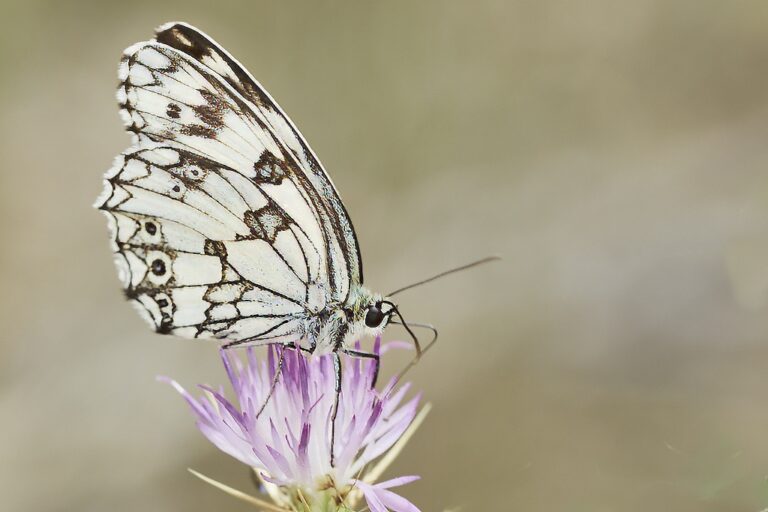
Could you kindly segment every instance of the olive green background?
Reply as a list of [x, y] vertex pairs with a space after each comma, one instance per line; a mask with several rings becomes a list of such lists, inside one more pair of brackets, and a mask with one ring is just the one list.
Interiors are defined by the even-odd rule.
[[[400, 490], [426, 512], [458, 508], [467, 511], [759, 511], [768, 506], [768, 4], [761, 0], [512, 1], [188, 1], [1, 2], [0, 24], [0, 509], [12, 511], [245, 511], [249, 508], [188, 475], [187, 466], [251, 492], [245, 468], [208, 444], [196, 430], [184, 402], [154, 376], [171, 375], [186, 384], [223, 381], [214, 345], [154, 336], [124, 301], [111, 262], [104, 218], [90, 208], [113, 157], [129, 145], [115, 106], [116, 67], [123, 47], [150, 37], [155, 26], [170, 20], [189, 21], [213, 36], [247, 66], [289, 113], [327, 167], [350, 211], [362, 245], [367, 285], [384, 292], [446, 268], [495, 252], [505, 260], [408, 293], [398, 298], [407, 318], [439, 325], [442, 341], [409, 376], [435, 409], [387, 476], [418, 473], [424, 479]], [[402, 361], [390, 359], [385, 371], [393, 372]], [[388, 339], [404, 337], [392, 327]]]

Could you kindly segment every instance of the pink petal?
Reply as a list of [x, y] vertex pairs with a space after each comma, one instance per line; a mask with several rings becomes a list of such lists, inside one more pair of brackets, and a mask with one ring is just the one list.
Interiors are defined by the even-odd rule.
[[366, 501], [371, 512], [388, 512], [388, 510], [384, 504], [379, 500], [374, 491], [368, 491], [370, 492], [363, 491]]
[[381, 489], [377, 491], [377, 495], [381, 501], [387, 507], [391, 509], [395, 512], [420, 512], [420, 510], [412, 503], [406, 499], [388, 490]]
[[383, 344], [379, 353], [384, 354], [391, 350], [412, 350], [414, 347], [412, 342], [404, 341], [390, 341]]
[[394, 487], [405, 485], [418, 480], [422, 477], [415, 475], [409, 475], [391, 479], [386, 481], [375, 484], [375, 487], [383, 489], [388, 489]]
[[409, 483], [419, 478], [415, 476], [405, 476], [383, 482], [380, 484], [372, 485], [359, 481], [355, 484], [362, 490], [371, 512], [387, 512], [391, 510], [394, 512], [421, 512], [412, 502], [386, 489], [386, 487], [392, 487]]

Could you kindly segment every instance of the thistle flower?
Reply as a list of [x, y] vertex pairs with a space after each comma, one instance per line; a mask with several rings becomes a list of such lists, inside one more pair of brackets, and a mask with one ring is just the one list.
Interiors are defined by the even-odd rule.
[[[334, 447], [331, 446], [331, 421], [335, 392], [335, 376], [332, 355], [306, 357], [296, 350], [274, 346], [269, 348], [267, 361], [258, 362], [251, 348], [246, 349], [244, 358], [237, 357], [235, 350], [220, 351], [222, 359], [236, 398], [235, 402], [225, 398], [223, 390], [201, 385], [205, 398], [196, 399], [176, 382], [165, 378], [188, 402], [205, 437], [221, 450], [251, 467], [276, 505], [289, 510], [326, 512], [352, 509], [363, 495], [371, 512], [419, 512], [416, 506], [389, 489], [417, 480], [417, 476], [406, 476], [373, 484], [395, 453], [386, 454], [378, 465], [366, 472], [370, 463], [392, 449], [399, 439], [403, 444], [423, 415], [415, 423], [419, 400], [417, 396], [401, 406], [409, 387], [408, 383], [396, 389], [392, 380], [381, 393], [373, 388], [375, 364], [372, 360], [343, 356], [342, 389], [339, 399]], [[256, 416], [269, 394], [282, 352], [283, 366], [272, 395], [260, 415]], [[373, 351], [379, 354], [380, 342], [377, 338]], [[335, 456], [331, 465], [331, 448]]]

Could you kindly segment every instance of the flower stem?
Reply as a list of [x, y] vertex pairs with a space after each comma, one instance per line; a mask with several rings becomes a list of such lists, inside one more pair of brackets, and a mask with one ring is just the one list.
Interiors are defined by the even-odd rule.
[[259, 507], [264, 511], [277, 512], [286, 512], [287, 509], [275, 506], [274, 504], [264, 501], [233, 488], [204, 475], [188, 467], [188, 471], [205, 482], [241, 500]]

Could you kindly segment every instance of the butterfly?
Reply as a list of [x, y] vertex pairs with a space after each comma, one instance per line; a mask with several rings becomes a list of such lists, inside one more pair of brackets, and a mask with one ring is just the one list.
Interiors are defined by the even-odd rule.
[[[335, 431], [335, 415], [341, 387], [340, 353], [374, 360], [378, 374], [379, 353], [362, 351], [355, 343], [362, 338], [378, 336], [389, 323], [401, 324], [413, 339], [417, 357], [397, 376], [397, 381], [437, 339], [437, 332], [430, 324], [407, 324], [390, 296], [413, 287], [496, 258], [492, 257], [451, 270], [383, 295], [364, 288], [360, 249], [351, 220], [330, 177], [291, 120], [247, 70], [213, 39], [191, 25], [174, 21], [158, 28], [153, 39], [126, 48], [119, 67], [118, 101], [122, 118], [133, 139], [131, 147], [118, 156], [105, 175], [104, 189], [95, 204], [108, 218], [115, 261], [126, 295], [157, 333], [183, 337], [220, 340], [224, 348], [274, 344], [312, 354], [333, 354], [336, 374], [336, 403], [332, 420], [331, 447]], [[431, 329], [433, 338], [423, 351], [411, 326]], [[283, 350], [272, 388], [279, 379]]]
[[134, 142], [105, 174], [104, 189], [95, 205], [105, 213], [111, 228], [114, 259], [127, 297], [157, 332], [188, 338], [222, 339], [223, 347], [277, 344], [315, 354], [333, 354], [337, 376], [337, 402], [341, 379], [339, 352], [374, 359], [378, 368], [378, 354], [359, 350], [353, 343], [365, 336], [378, 336], [398, 310], [396, 304], [364, 287], [359, 245], [350, 218], [331, 179], [298, 130], [273, 99], [242, 65], [207, 35], [188, 24], [175, 22], [158, 27], [154, 39], [134, 45], [125, 50], [120, 64], [117, 98], [124, 123]]
[[95, 205], [105, 213], [110, 224], [115, 262], [127, 296], [157, 332], [188, 338], [219, 338], [225, 347], [280, 344], [316, 354], [344, 353], [377, 359], [377, 355], [354, 349], [356, 339], [379, 335], [399, 309], [390, 300], [364, 287], [359, 245], [349, 216], [330, 177], [293, 123], [253, 76], [230, 54], [203, 32], [185, 23], [175, 22], [158, 27], [154, 39], [133, 45], [124, 52], [119, 68], [118, 104], [126, 128], [133, 136], [133, 145], [120, 155], [105, 175], [104, 190]]

